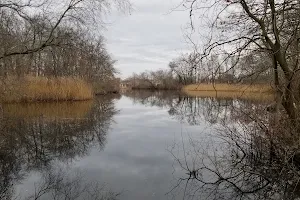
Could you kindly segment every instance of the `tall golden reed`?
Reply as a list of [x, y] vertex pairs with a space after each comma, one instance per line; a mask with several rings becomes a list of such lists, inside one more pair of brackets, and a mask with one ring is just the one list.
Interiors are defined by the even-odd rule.
[[27, 76], [22, 78], [10, 77], [2, 81], [0, 88], [1, 90], [1, 102], [27, 102], [50, 101], [71, 101], [88, 100], [93, 98], [93, 92], [92, 88], [88, 83], [83, 80], [79, 78], [67, 77], [39, 77]]
[[237, 99], [257, 100], [260, 101], [273, 101], [275, 97], [275, 93], [273, 88], [269, 85], [259, 84], [225, 84], [219, 83], [212, 85], [214, 84], [209, 84], [199, 83], [201, 84], [196, 84], [188, 85], [183, 87], [183, 92], [191, 96], [205, 97], [209, 97]]

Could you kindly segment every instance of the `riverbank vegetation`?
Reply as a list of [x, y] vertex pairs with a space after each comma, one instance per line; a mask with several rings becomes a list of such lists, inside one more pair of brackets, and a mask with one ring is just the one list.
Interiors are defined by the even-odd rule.
[[199, 97], [210, 97], [226, 99], [241, 99], [257, 101], [264, 101], [271, 102], [275, 100], [275, 92], [273, 88], [272, 87], [265, 84], [258, 84], [254, 85], [248, 84], [228, 84], [224, 83], [216, 84], [206, 84], [200, 83], [202, 84], [194, 84], [188, 85], [183, 87], [182, 91], [186, 94], [190, 96]]
[[61, 101], [63, 100], [70, 101], [89, 100], [93, 98], [93, 90], [91, 86], [87, 82], [83, 80], [78, 78], [62, 77], [35, 77], [27, 76], [22, 78], [14, 77], [9, 77], [3, 80], [0, 86], [0, 90], [1, 94], [0, 100], [3, 102], [25, 102], [48, 101]]
[[262, 93], [267, 94], [276, 93], [276, 91], [271, 67], [273, 63], [269, 60], [264, 58], [263, 62], [259, 62], [259, 59], [263, 59], [263, 54], [258, 52], [254, 52], [244, 57], [238, 58], [232, 58], [226, 62], [222, 62], [223, 59], [227, 59], [222, 55], [212, 55], [206, 59], [202, 59], [201, 55], [193, 53], [183, 54], [169, 62], [168, 68], [164, 70], [150, 71], [143, 72], [139, 74], [134, 74], [122, 82], [123, 84], [128, 86], [133, 89], [150, 89], [154, 90], [169, 89], [184, 90], [182, 91], [196, 94], [197, 91], [199, 96], [204, 95], [204, 90], [208, 95], [208, 91], [222, 93], [228, 98], [231, 94], [232, 98], [243, 95], [246, 99], [246, 93], [256, 94], [259, 95]]
[[185, 86], [184, 89], [186, 91], [207, 91], [228, 92], [232, 92], [251, 93], [273, 93], [273, 89], [271, 86], [260, 84], [253, 85], [239, 84], [227, 84], [223, 83], [217, 84], [208, 84], [202, 83], [200, 84], [193, 84]]
[[105, 44], [105, 40], [101, 34], [94, 30], [101, 29], [103, 25], [102, 17], [114, 6], [125, 10], [129, 6], [127, 0], [119, 0], [112, 2], [108, 1], [72, 0], [65, 0], [57, 2], [51, 1], [33, 1], [10, 1], [7, 3], [0, 3], [0, 77], [2, 96], [4, 101], [29, 101], [72, 100], [81, 100], [90, 99], [93, 95], [91, 90], [95, 93], [107, 93], [102, 90], [116, 90], [116, 85], [109, 87], [101, 88], [101, 92], [98, 91], [99, 85], [107, 85], [113, 83], [119, 84], [115, 80], [117, 71], [114, 67], [115, 61], [107, 50]]
[[181, 85], [173, 75], [173, 73], [169, 70], [158, 70], [156, 71], [146, 71], [139, 74], [134, 73], [132, 76], [122, 81], [122, 84], [126, 87], [132, 89], [140, 89], [161, 90], [177, 90], [181, 88]]
[[[257, 59], [263, 56], [259, 53], [255, 53], [239, 59], [238, 63], [233, 59], [224, 63], [217, 62], [222, 59], [222, 56], [212, 55], [209, 60], [199, 60], [199, 55], [192, 54], [185, 54], [180, 56], [169, 63], [169, 68], [164, 70], [150, 71], [143, 72], [139, 74], [134, 74], [122, 82], [126, 86], [132, 89], [170, 90], [181, 90], [188, 95], [202, 97], [208, 97], [249, 99], [254, 100], [264, 99], [271, 101], [275, 99], [276, 90], [273, 81], [273, 77], [269, 60], [265, 60], [261, 64]], [[211, 70], [213, 69], [218, 69], [215, 71]]]

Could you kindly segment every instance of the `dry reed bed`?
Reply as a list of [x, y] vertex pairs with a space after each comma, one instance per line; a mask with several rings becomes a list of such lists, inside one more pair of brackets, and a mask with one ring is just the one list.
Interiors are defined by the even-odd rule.
[[183, 87], [183, 91], [187, 94], [191, 96], [204, 97], [212, 97], [230, 99], [242, 99], [258, 101], [273, 101], [275, 97], [275, 93], [273, 89], [270, 85], [254, 84], [251, 85], [241, 84], [194, 84], [192, 85], [188, 85]]
[[66, 77], [35, 77], [27, 76], [22, 78], [10, 77], [2, 81], [0, 86], [1, 94], [1, 102], [22, 102], [59, 101], [71, 101], [88, 100], [93, 98], [93, 92], [92, 87], [88, 83], [83, 80], [78, 78]]

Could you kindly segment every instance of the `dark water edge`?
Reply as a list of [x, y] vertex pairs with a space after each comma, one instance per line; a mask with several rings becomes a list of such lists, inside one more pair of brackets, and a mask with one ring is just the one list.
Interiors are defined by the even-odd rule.
[[[296, 199], [298, 193], [290, 191], [298, 186], [295, 178], [290, 178], [292, 171], [288, 168], [283, 168], [275, 156], [270, 161], [270, 143], [257, 128], [259, 124], [254, 122], [252, 114], [257, 113], [261, 122], [270, 125], [272, 116], [266, 110], [268, 104], [241, 100], [189, 97], [179, 92], [161, 91], [157, 92], [143, 91], [130, 91], [121, 96], [111, 95], [100, 96], [90, 102], [78, 102], [7, 105], [3, 107], [3, 116], [1, 120], [0, 153], [0, 199], [100, 199], [104, 197], [108, 199], [247, 199]], [[290, 175], [279, 179], [279, 170]], [[277, 145], [278, 138], [272, 143]]]

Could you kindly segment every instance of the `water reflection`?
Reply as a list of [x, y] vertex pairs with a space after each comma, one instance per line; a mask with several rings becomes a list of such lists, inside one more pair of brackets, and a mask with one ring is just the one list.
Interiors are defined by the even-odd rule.
[[13, 196], [14, 185], [22, 180], [30, 171], [38, 171], [43, 172], [47, 169], [51, 168], [54, 162], [59, 161], [66, 163], [71, 162], [75, 159], [84, 156], [88, 154], [91, 147], [103, 148], [106, 142], [106, 134], [112, 122], [113, 115], [117, 112], [114, 106], [113, 99], [116, 97], [103, 97], [97, 99], [93, 102], [81, 102], [49, 104], [12, 104], [3, 106], [3, 114], [0, 125], [1, 132], [0, 135], [0, 199], [11, 199]]
[[300, 151], [299, 153], [300, 138], [297, 130], [285, 117], [284, 113], [269, 113], [267, 110], [267, 102], [253, 102], [245, 100], [238, 100], [207, 98], [189, 98], [180, 94], [152, 93], [144, 91], [142, 94], [138, 93], [131, 93], [125, 94], [135, 102], [150, 106], [155, 106], [168, 108], [168, 113], [181, 121], [194, 125], [200, 124], [204, 121], [215, 127], [213, 134], [206, 141], [198, 141], [192, 138], [181, 141], [173, 145], [170, 151], [177, 165], [173, 168], [178, 174], [179, 177], [170, 192], [174, 196], [181, 196], [185, 199], [229, 199], [284, 199], [288, 200], [292, 199], [296, 199], [300, 197]]
[[241, 113], [246, 116], [253, 112], [253, 108], [256, 111], [262, 112], [262, 116], [268, 114], [267, 109], [268, 102], [264, 101], [239, 100], [235, 99], [226, 99], [210, 97], [189, 97], [179, 92], [167, 91], [154, 92], [148, 91], [133, 91], [125, 93], [125, 95], [130, 98], [136, 103], [140, 103], [147, 106], [156, 106], [169, 109], [168, 111], [169, 115], [177, 118], [178, 120], [189, 123], [191, 125], [197, 125], [203, 123], [204, 121], [208, 122], [212, 124], [221, 124], [233, 122], [237, 120], [243, 120], [247, 123], [247, 118], [240, 116]]
[[[187, 200], [199, 196], [210, 199], [295, 199], [299, 198], [299, 136], [292, 136], [287, 131], [281, 132], [272, 128], [266, 127], [260, 122], [249, 124], [228, 125], [215, 136], [221, 138], [220, 144], [213, 140], [208, 144], [197, 145], [194, 141], [190, 141], [190, 150], [185, 150], [181, 158], [174, 156], [182, 168], [189, 175], [181, 177], [179, 184], [184, 184], [184, 193]], [[188, 160], [188, 162], [183, 161]]]
[[[229, 199], [299, 199], [300, 162], [299, 139], [298, 133], [284, 116], [268, 112], [267, 105], [270, 103], [245, 100], [189, 97], [177, 92], [168, 92], [130, 91], [119, 101], [103, 97], [92, 102], [86, 102], [55, 104], [4, 105], [0, 128], [0, 199], [14, 199], [18, 191], [14, 190], [16, 184], [21, 183], [28, 179], [29, 173], [34, 172], [41, 174], [34, 188], [18, 199], [35, 199], [36, 191], [45, 191], [42, 199], [81, 199], [100, 199], [89, 196], [94, 191], [101, 191], [101, 184], [89, 183], [89, 180], [100, 180], [108, 184], [115, 191], [126, 191], [119, 199]], [[56, 163], [73, 163], [87, 171], [84, 176], [87, 180], [77, 179], [78, 175], [56, 168]], [[112, 123], [112, 119], [116, 112], [115, 105], [121, 110], [114, 118], [117, 123]], [[114, 129], [109, 132], [109, 142], [107, 142], [107, 134], [112, 124]], [[62, 192], [59, 188], [66, 188]]]
[[54, 167], [43, 171], [41, 178], [38, 182], [34, 184], [34, 190], [30, 194], [23, 197], [22, 199], [27, 200], [47, 199], [56, 200], [84, 200], [88, 199], [99, 200], [116, 200], [119, 194], [112, 191], [103, 184], [99, 184], [98, 182], [90, 182], [86, 180], [83, 176], [80, 171], [73, 172], [69, 172], [65, 169], [60, 167]]

